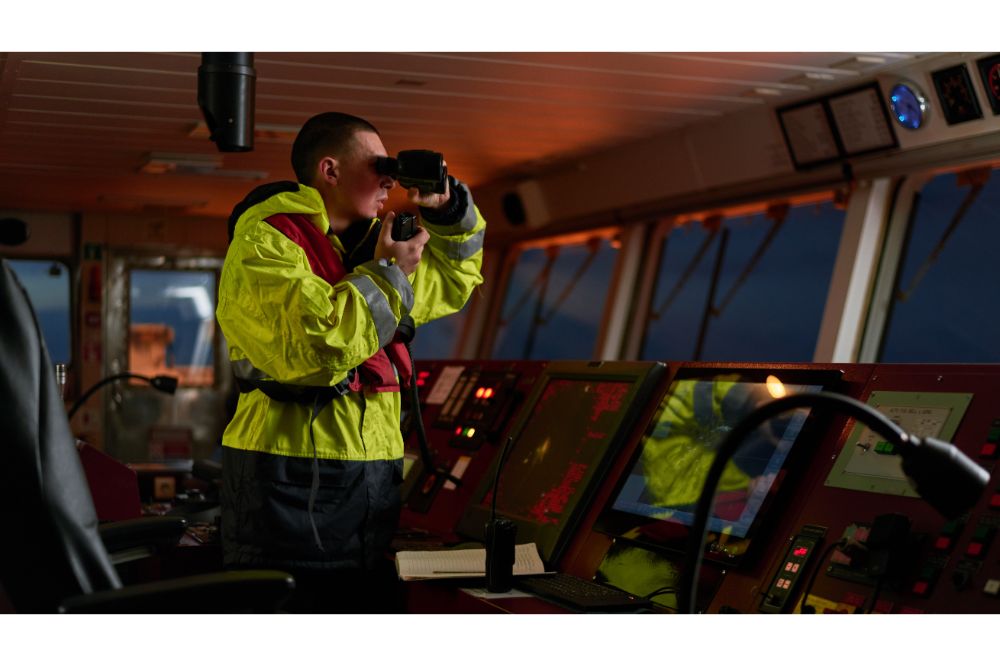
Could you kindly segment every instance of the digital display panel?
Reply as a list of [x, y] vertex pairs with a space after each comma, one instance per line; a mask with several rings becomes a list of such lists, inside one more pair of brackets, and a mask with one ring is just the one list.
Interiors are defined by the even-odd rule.
[[[543, 559], [550, 563], [558, 554], [558, 550], [594, 485], [604, 474], [609, 456], [629, 429], [649, 390], [651, 368], [663, 368], [658, 364], [618, 363], [610, 365], [632, 368], [632, 375], [616, 376], [614, 372], [573, 374], [558, 371], [558, 366], [545, 376], [513, 437], [501, 475], [496, 499], [497, 515], [513, 520], [518, 527], [517, 543], [535, 542]], [[472, 504], [460, 523], [459, 531], [473, 538], [482, 538], [485, 522], [489, 519], [497, 461], [485, 476]]]
[[[791, 383], [772, 378], [745, 377], [736, 372], [674, 380], [616, 488], [598, 526], [603, 531], [674, 550], [684, 549], [702, 486], [715, 457], [715, 452], [729, 431], [758, 408], [782, 395], [820, 391], [825, 382]], [[717, 489], [714, 508], [708, 526], [716, 554], [731, 560], [742, 557], [765, 506], [770, 502], [796, 442], [800, 440], [811, 409], [802, 408], [773, 418], [754, 431], [742, 444], [726, 466]]]
[[880, 88], [876, 82], [838, 92], [824, 97], [796, 103], [775, 109], [791, 157], [797, 169], [807, 168], [875, 151], [889, 149], [898, 146]]
[[897, 143], [892, 130], [881, 92], [876, 82], [863, 87], [832, 96], [828, 100], [829, 107], [846, 156], [854, 156], [877, 150], [895, 147]]
[[779, 109], [778, 116], [791, 156], [795, 164], [799, 168], [828, 162], [837, 159], [840, 155], [836, 139], [825, 108], [819, 100], [815, 102]]

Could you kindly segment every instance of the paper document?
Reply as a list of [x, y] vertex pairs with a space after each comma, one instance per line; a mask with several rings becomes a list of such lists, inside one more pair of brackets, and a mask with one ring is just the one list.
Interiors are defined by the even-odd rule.
[[[457, 549], [455, 550], [423, 551], [401, 551], [396, 553], [396, 567], [400, 579], [405, 580], [456, 578], [467, 578], [485, 575], [485, 549]], [[544, 573], [544, 565], [538, 553], [536, 543], [515, 545], [515, 560], [513, 568], [514, 575], [523, 575]]]

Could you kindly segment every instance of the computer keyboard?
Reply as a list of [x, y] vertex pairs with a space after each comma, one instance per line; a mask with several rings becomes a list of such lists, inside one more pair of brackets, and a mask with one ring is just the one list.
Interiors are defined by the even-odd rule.
[[514, 587], [526, 591], [574, 610], [585, 612], [633, 611], [651, 607], [651, 602], [618, 589], [562, 573], [557, 573], [540, 576], [514, 576]]

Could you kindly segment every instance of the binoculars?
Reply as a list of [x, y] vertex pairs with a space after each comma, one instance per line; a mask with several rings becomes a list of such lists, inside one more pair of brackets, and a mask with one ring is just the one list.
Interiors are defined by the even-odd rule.
[[408, 150], [399, 152], [397, 157], [382, 157], [376, 158], [375, 171], [380, 174], [388, 176], [396, 180], [401, 186], [407, 188], [416, 187], [422, 192], [444, 194], [446, 185], [447, 171], [442, 154], [426, 150]]

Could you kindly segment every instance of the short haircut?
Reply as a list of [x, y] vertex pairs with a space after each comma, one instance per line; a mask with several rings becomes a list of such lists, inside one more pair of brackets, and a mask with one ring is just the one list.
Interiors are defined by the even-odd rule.
[[359, 117], [337, 112], [325, 112], [312, 117], [302, 126], [292, 146], [291, 159], [293, 169], [299, 182], [307, 185], [311, 184], [318, 161], [326, 155], [340, 153], [350, 146], [350, 141], [357, 132], [371, 131], [378, 135], [378, 130], [369, 122]]

